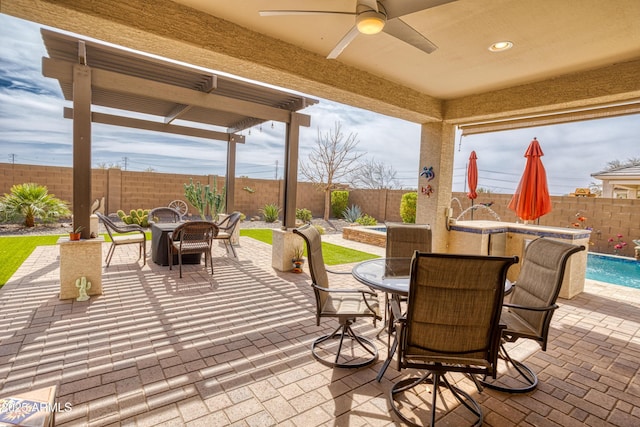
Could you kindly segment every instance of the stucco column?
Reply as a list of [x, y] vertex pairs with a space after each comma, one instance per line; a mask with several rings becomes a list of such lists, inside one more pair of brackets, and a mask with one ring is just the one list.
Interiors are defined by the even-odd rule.
[[421, 138], [417, 206], [416, 223], [429, 224], [432, 230], [432, 251], [437, 252], [447, 252], [446, 210], [449, 207], [452, 195], [452, 190], [455, 138], [455, 126], [440, 122], [423, 124], [421, 130]]

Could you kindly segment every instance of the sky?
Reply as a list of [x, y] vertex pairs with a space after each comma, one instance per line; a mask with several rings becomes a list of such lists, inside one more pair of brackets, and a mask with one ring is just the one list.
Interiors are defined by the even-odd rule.
[[[466, 191], [466, 166], [471, 150], [476, 151], [479, 172], [478, 187], [496, 193], [514, 193], [525, 165], [524, 153], [532, 138], [537, 138], [545, 155], [542, 159], [547, 175], [551, 195], [565, 195], [578, 188], [601, 182], [592, 178], [591, 174], [604, 170], [610, 161], [640, 158], [640, 115], [621, 117], [468, 136], [456, 136], [454, 163], [453, 191]], [[71, 105], [63, 99], [57, 80], [42, 77], [41, 58], [47, 55], [37, 24], [0, 14], [0, 163], [33, 164], [55, 166], [72, 166], [72, 120], [62, 118], [63, 107]], [[311, 116], [311, 128], [301, 128], [300, 147], [300, 161], [304, 163], [317, 140], [318, 132], [327, 133], [339, 121], [346, 135], [355, 134], [358, 141], [357, 149], [365, 153], [365, 158], [381, 162], [395, 169], [400, 186], [406, 189], [417, 188], [418, 174], [423, 165], [418, 164], [420, 141], [420, 125], [322, 99], [313, 95], [307, 95], [321, 102], [300, 112]], [[153, 170], [158, 172], [201, 175], [225, 173], [226, 147], [224, 142], [93, 124], [92, 166], [117, 165], [131, 171]], [[285, 124], [270, 122], [243, 132], [247, 143], [237, 145], [236, 175], [264, 179], [283, 178]]]

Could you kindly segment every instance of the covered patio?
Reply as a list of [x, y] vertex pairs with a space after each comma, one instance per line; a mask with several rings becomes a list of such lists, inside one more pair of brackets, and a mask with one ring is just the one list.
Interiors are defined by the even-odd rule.
[[[223, 246], [214, 249], [215, 275], [209, 276], [201, 265], [187, 266], [183, 280], [176, 271], [150, 263], [142, 267], [134, 250], [122, 247], [103, 276], [103, 295], [86, 302], [60, 301], [58, 247], [39, 246], [0, 292], [1, 346], [0, 359], [0, 386], [3, 396], [58, 383], [57, 403], [71, 403], [72, 410], [56, 414], [57, 426], [116, 425], [203, 425], [398, 425], [388, 408], [387, 393], [398, 373], [393, 362], [380, 384], [374, 379], [386, 355], [386, 335], [377, 340], [381, 359], [371, 367], [359, 370], [331, 369], [315, 361], [310, 352], [311, 341], [334, 326], [332, 319], [315, 326], [315, 305], [308, 274], [278, 273], [271, 266], [271, 246], [243, 236], [238, 249], [238, 260], [227, 257]], [[556, 425], [560, 426], [605, 425], [632, 426], [640, 424], [640, 377], [637, 358], [640, 346], [640, 290], [587, 281], [584, 293], [570, 300], [559, 300], [560, 307], [551, 325], [549, 349], [543, 354], [535, 344], [521, 343], [516, 353], [539, 373], [540, 385], [532, 394], [506, 395], [486, 389], [479, 395], [470, 380], [459, 380], [459, 385], [474, 395], [484, 408], [486, 425]], [[466, 425], [465, 411], [458, 408], [446, 416], [450, 423]], [[377, 332], [369, 321], [356, 323], [360, 332], [372, 338]], [[353, 242], [342, 243], [337, 236], [325, 236], [335, 244], [358, 245]], [[358, 285], [350, 276], [344, 276], [349, 287]], [[358, 247], [375, 253], [375, 247]], [[349, 272], [351, 264], [339, 267]]]

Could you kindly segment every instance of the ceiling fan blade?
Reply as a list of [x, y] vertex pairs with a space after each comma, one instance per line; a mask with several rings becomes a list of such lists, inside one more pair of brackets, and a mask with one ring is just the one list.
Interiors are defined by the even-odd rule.
[[379, 11], [378, 5], [378, 1], [376, 0], [358, 0], [358, 2], [356, 3], [361, 4], [366, 6], [371, 10], [373, 10], [377, 12]]
[[383, 30], [384, 32], [417, 48], [429, 54], [438, 49], [437, 46], [430, 41], [428, 39], [398, 18], [394, 19], [388, 20]]
[[440, 5], [452, 2], [457, 0], [382, 0], [381, 2], [385, 9], [386, 10], [388, 19], [396, 18], [423, 10], [429, 9]]
[[349, 15], [353, 16], [357, 14], [353, 12], [327, 11], [296, 10], [264, 10], [259, 12], [259, 16], [278, 16], [301, 15], [309, 15], [328, 14], [332, 14]]
[[353, 26], [349, 32], [345, 35], [328, 55], [326, 59], [333, 59], [337, 58], [348, 45], [352, 41], [353, 41], [358, 34], [360, 34], [356, 26]]

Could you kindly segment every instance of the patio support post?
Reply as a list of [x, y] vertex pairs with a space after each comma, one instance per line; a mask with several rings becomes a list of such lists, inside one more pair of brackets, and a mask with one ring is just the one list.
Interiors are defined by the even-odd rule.
[[286, 126], [285, 158], [284, 193], [283, 226], [288, 229], [295, 228], [295, 217], [297, 193], [297, 179], [298, 165], [299, 143], [299, 127], [303, 126], [307, 127], [310, 126], [310, 117], [299, 113], [292, 113], [290, 122]]
[[[442, 122], [422, 124], [420, 153], [419, 174], [423, 171], [424, 166], [428, 169], [432, 167], [434, 175], [431, 180], [429, 176], [419, 175], [418, 184], [418, 195], [416, 219], [416, 223], [430, 225], [432, 232], [432, 251], [437, 252], [447, 252], [448, 238], [448, 233], [446, 229], [446, 222], [445, 209], [449, 208], [451, 202], [455, 143], [455, 126]], [[429, 185], [433, 191], [429, 194]]]
[[225, 213], [230, 214], [235, 210], [235, 181], [236, 159], [236, 146], [235, 135], [230, 135], [227, 147], [227, 159], [225, 183], [225, 195], [226, 199], [225, 206]]
[[74, 64], [73, 71], [73, 106], [74, 110], [73, 119], [73, 228], [83, 227], [81, 234], [82, 239], [90, 239], [91, 191], [91, 70], [85, 63], [86, 55], [84, 42], [79, 42], [79, 64]]

